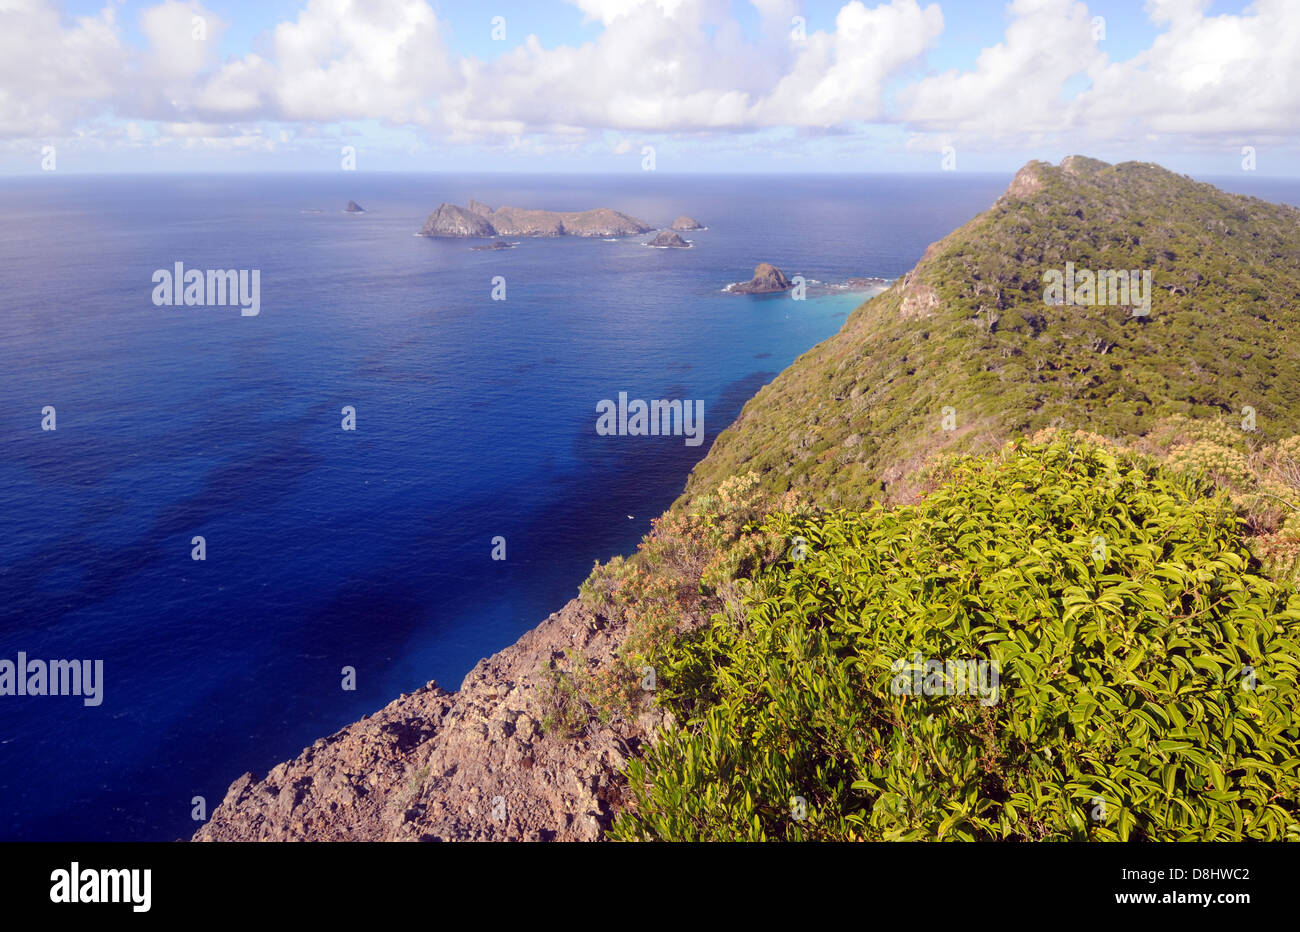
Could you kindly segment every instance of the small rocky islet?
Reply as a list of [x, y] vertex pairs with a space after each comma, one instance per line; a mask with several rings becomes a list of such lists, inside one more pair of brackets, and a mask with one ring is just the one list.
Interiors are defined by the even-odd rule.
[[651, 240], [644, 244], [656, 248], [690, 248], [691, 244], [680, 236], [679, 234], [671, 230], [666, 230], [659, 233]]
[[755, 268], [753, 276], [750, 281], [732, 284], [725, 289], [729, 294], [767, 294], [785, 292], [794, 287], [794, 283], [777, 267], [767, 262], [760, 262]]

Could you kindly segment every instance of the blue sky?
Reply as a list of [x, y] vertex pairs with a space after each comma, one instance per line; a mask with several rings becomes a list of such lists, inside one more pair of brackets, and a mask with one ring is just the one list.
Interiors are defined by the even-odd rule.
[[0, 11], [0, 173], [37, 173], [53, 159], [59, 172], [339, 170], [347, 146], [359, 170], [640, 172], [652, 152], [655, 170], [689, 172], [872, 171], [1009, 171], [1029, 160], [1082, 152], [1110, 160], [1147, 159], [1196, 175], [1243, 171], [1243, 147], [1250, 147], [1260, 175], [1300, 175], [1300, 4], [1293, 0], [1011, 0], [848, 0], [479, 0], [334, 0], [158, 3], [10, 0]]

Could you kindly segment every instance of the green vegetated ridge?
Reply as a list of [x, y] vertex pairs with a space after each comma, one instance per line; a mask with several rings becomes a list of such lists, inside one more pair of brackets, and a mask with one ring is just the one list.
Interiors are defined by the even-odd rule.
[[[751, 400], [692, 475], [687, 495], [718, 485], [723, 478], [753, 469], [771, 489], [802, 488], [843, 504], [859, 504], [907, 478], [936, 448], [991, 450], [1015, 433], [1050, 426], [1083, 427], [1103, 433], [1141, 434], [1165, 414], [1214, 416], [1254, 407], [1260, 432], [1272, 438], [1295, 431], [1300, 411], [1300, 210], [1227, 193], [1144, 162], [1113, 165], [1075, 156], [1058, 166], [1029, 162], [993, 207], [930, 247], [913, 272], [851, 314], [841, 332], [799, 358]], [[1131, 307], [1047, 306], [1043, 274], [1069, 262], [1082, 269], [1152, 270], [1153, 295], [1149, 317], [1134, 318]], [[943, 407], [954, 408], [956, 431], [940, 430]]]
[[[1030, 162], [991, 209], [931, 247], [913, 272], [853, 313], [841, 333], [805, 354], [755, 397], [696, 469], [682, 498], [658, 521], [633, 557], [596, 567], [581, 593], [600, 624], [625, 626], [620, 656], [607, 666], [564, 673], [575, 703], [603, 721], [644, 710], [646, 667], [655, 669], [654, 699], [669, 723], [628, 765], [626, 802], [610, 834], [619, 839], [1083, 840], [1300, 839], [1300, 435], [1300, 210], [1227, 194], [1148, 164], [1114, 165], [1074, 156], [1058, 167]], [[1043, 272], [1072, 262], [1079, 269], [1153, 270], [1150, 317], [1134, 318], [1131, 307], [1053, 306], [1043, 301]]]

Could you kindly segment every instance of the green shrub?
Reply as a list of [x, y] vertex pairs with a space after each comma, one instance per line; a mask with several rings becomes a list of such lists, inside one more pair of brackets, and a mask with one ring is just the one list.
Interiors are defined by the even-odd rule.
[[[740, 622], [720, 614], [708, 628], [668, 641], [656, 661], [661, 699], [679, 722], [627, 768], [633, 803], [613, 827], [614, 838], [687, 840], [846, 839], [1062, 840], [1299, 838], [1297, 806], [1300, 795], [1300, 599], [1293, 588], [1261, 577], [1227, 496], [1196, 476], [1158, 468], [1145, 458], [1077, 440], [1056, 439], [1043, 445], [1010, 446], [1001, 457], [948, 463], [949, 481], [917, 506], [823, 515], [772, 515], [760, 531], [808, 541], [802, 561], [787, 556], [754, 578], [748, 617]], [[916, 655], [939, 661], [982, 660], [998, 671], [998, 694], [896, 694]]]

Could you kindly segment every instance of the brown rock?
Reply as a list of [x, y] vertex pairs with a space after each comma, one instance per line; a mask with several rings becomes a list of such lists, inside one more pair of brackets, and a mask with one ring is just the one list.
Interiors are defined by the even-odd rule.
[[732, 285], [728, 290], [735, 294], [762, 294], [783, 292], [793, 287], [793, 283], [777, 268], [769, 263], [763, 261], [755, 268], [753, 277], [749, 282]]
[[650, 241], [646, 245], [659, 248], [689, 248], [690, 244], [674, 231], [663, 231], [659, 233]]
[[609, 664], [627, 630], [619, 624], [595, 625], [591, 613], [575, 599], [506, 649], [476, 664], [454, 695], [431, 683], [305, 749], [295, 760], [277, 765], [261, 781], [249, 772], [234, 782], [208, 822], [193, 835], [196, 841], [273, 840], [599, 840], [623, 799], [621, 769], [637, 744], [648, 737], [642, 726], [658, 723], [647, 695], [628, 716], [614, 715], [607, 724], [591, 716], [573, 738], [544, 730], [552, 666], [567, 664], [565, 649], [580, 651], [589, 664]]
[[493, 236], [496, 232], [491, 223], [478, 214], [452, 204], [442, 203], [428, 218], [419, 233], [424, 236], [453, 237]]

